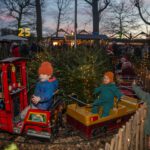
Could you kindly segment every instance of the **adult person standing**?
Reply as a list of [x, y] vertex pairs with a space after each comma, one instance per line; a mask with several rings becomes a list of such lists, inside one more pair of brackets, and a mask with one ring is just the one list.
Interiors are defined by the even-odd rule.
[[14, 43], [13, 47], [12, 48], [12, 56], [15, 57], [21, 57], [20, 51], [19, 47], [17, 43]]
[[145, 138], [148, 150], [150, 150], [150, 93], [146, 92], [141, 89], [142, 88], [136, 85], [136, 81], [133, 81], [132, 87], [137, 96], [147, 104], [147, 111], [148, 111], [146, 120], [145, 121], [144, 131], [145, 133]]

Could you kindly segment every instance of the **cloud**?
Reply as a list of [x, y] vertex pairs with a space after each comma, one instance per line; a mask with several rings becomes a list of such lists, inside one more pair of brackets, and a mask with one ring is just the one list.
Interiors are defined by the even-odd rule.
[[145, 2], [150, 4], [150, 0], [145, 0]]
[[13, 17], [9, 16], [0, 16], [0, 20], [3, 21], [7, 22], [11, 22], [15, 20]]

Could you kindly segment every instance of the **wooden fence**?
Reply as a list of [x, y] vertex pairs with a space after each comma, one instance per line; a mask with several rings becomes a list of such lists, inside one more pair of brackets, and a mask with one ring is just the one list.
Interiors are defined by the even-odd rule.
[[110, 143], [106, 143], [105, 145], [105, 149], [103, 150], [146, 150], [146, 148], [144, 148], [144, 124], [146, 116], [146, 108], [147, 108], [145, 104], [144, 104], [136, 111], [135, 115], [131, 117], [129, 121], [121, 128], [119, 130], [117, 134], [112, 138]]

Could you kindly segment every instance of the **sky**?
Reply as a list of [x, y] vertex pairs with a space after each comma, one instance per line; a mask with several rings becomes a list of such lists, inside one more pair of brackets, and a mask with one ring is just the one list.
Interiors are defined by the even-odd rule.
[[[90, 5], [89, 5], [82, 0], [78, 0], [78, 31], [85, 29], [86, 31], [91, 32], [92, 32], [92, 17], [91, 9]], [[44, 22], [43, 26], [46, 30], [46, 31], [50, 32], [54, 32], [56, 29], [56, 12], [55, 5], [50, 4], [55, 0], [47, 0], [46, 6], [44, 13]], [[73, 2], [69, 12], [68, 12], [70, 19], [70, 21], [66, 23], [68, 24], [62, 24], [61, 27], [62, 28], [68, 31], [73, 30], [74, 14], [74, 2]], [[139, 16], [139, 21], [142, 25], [142, 29], [139, 29], [138, 33], [142, 31], [147, 32], [147, 28], [149, 31], [149, 35], [150, 33], [150, 27], [146, 26], [140, 18]], [[144, 0], [144, 7], [148, 9], [150, 14], [150, 0]], [[100, 23], [100, 32], [103, 32], [103, 24], [104, 23]], [[104, 17], [106, 13], [107, 15], [108, 9], [106, 9], [103, 14]], [[118, 1], [122, 1], [120, 0], [115, 0]], [[129, 1], [131, 0], [127, 0], [125, 1]], [[114, 0], [110, 0], [112, 1]], [[125, 0], [121, 0], [123, 1]], [[102, 21], [103, 22], [103, 18]], [[150, 19], [149, 20], [150, 22]]]
[[[44, 17], [45, 16], [43, 20], [44, 22], [43, 26], [44, 28], [49, 30], [50, 28], [53, 33], [56, 29], [56, 15], [57, 13], [56, 6], [55, 2], [52, 6], [51, 3], [51, 2], [55, 0], [47, 0], [46, 5], [47, 3], [47, 7], [46, 7], [44, 12], [43, 13]], [[87, 14], [87, 10], [88, 11], [90, 7], [84, 2], [82, 1], [84, 0], [78, 0], [78, 30], [83, 30], [81, 29], [87, 28], [89, 31], [91, 27], [92, 28], [93, 27], [87, 24], [87, 23], [92, 21], [90, 15]], [[73, 31], [74, 21], [74, 2], [72, 2], [70, 7], [68, 9], [67, 14], [66, 14], [68, 19], [67, 20], [66, 22], [62, 22], [61, 27], [62, 28], [63, 28], [69, 32], [71, 32], [72, 29]]]
[[[55, 0], [45, 0], [45, 5], [43, 8], [42, 14], [43, 18], [43, 33], [46, 35], [50, 35], [56, 31], [56, 16], [57, 12]], [[92, 32], [92, 22], [91, 11], [91, 7], [82, 0], [78, 0], [78, 30], [80, 30], [84, 29], [90, 32]], [[63, 22], [62, 21], [61, 28], [62, 28], [69, 32], [70, 32], [73, 30], [74, 22], [74, 0], [73, 1], [70, 7], [68, 8], [67, 15], [66, 15], [68, 19], [67, 20], [69, 21]], [[8, 25], [8, 27], [14, 22], [14, 18], [5, 15], [5, 16], [0, 15], [0, 28], [7, 27]], [[149, 14], [150, 12], [150, 0], [144, 0], [145, 5], [149, 10]], [[146, 32], [147, 27], [150, 32], [150, 28], [145, 26], [144, 24], [141, 19], [140, 21], [142, 25], [143, 23], [143, 28], [139, 30]], [[101, 29], [101, 23], [100, 25], [100, 31], [103, 31], [103, 29]], [[105, 14], [106, 14], [108, 10], [106, 9], [104, 13]], [[115, 0], [117, 1], [119, 0]]]

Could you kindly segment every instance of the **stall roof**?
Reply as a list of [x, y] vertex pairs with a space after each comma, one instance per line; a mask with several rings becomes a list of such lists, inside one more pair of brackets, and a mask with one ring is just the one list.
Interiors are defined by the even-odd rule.
[[20, 57], [9, 57], [11, 58], [6, 58], [2, 60], [0, 60], [0, 63], [11, 63], [17, 61], [24, 60], [28, 60], [26, 58]]
[[[77, 39], [86, 40], [97, 40], [95, 39], [100, 40], [105, 40], [109, 38], [105, 35], [101, 34], [98, 35], [94, 34], [96, 35], [92, 34], [77, 34]], [[74, 36], [67, 36], [67, 39], [74, 39]]]
[[150, 39], [130, 39], [132, 40], [128, 39], [121, 39], [113, 38], [108, 40], [110, 41], [108, 42], [118, 42], [122, 43], [120, 42], [124, 43], [126, 42], [129, 43], [149, 43], [150, 41]]
[[27, 41], [27, 39], [25, 38], [19, 37], [15, 35], [9, 34], [11, 35], [8, 35], [0, 36], [0, 41]]

